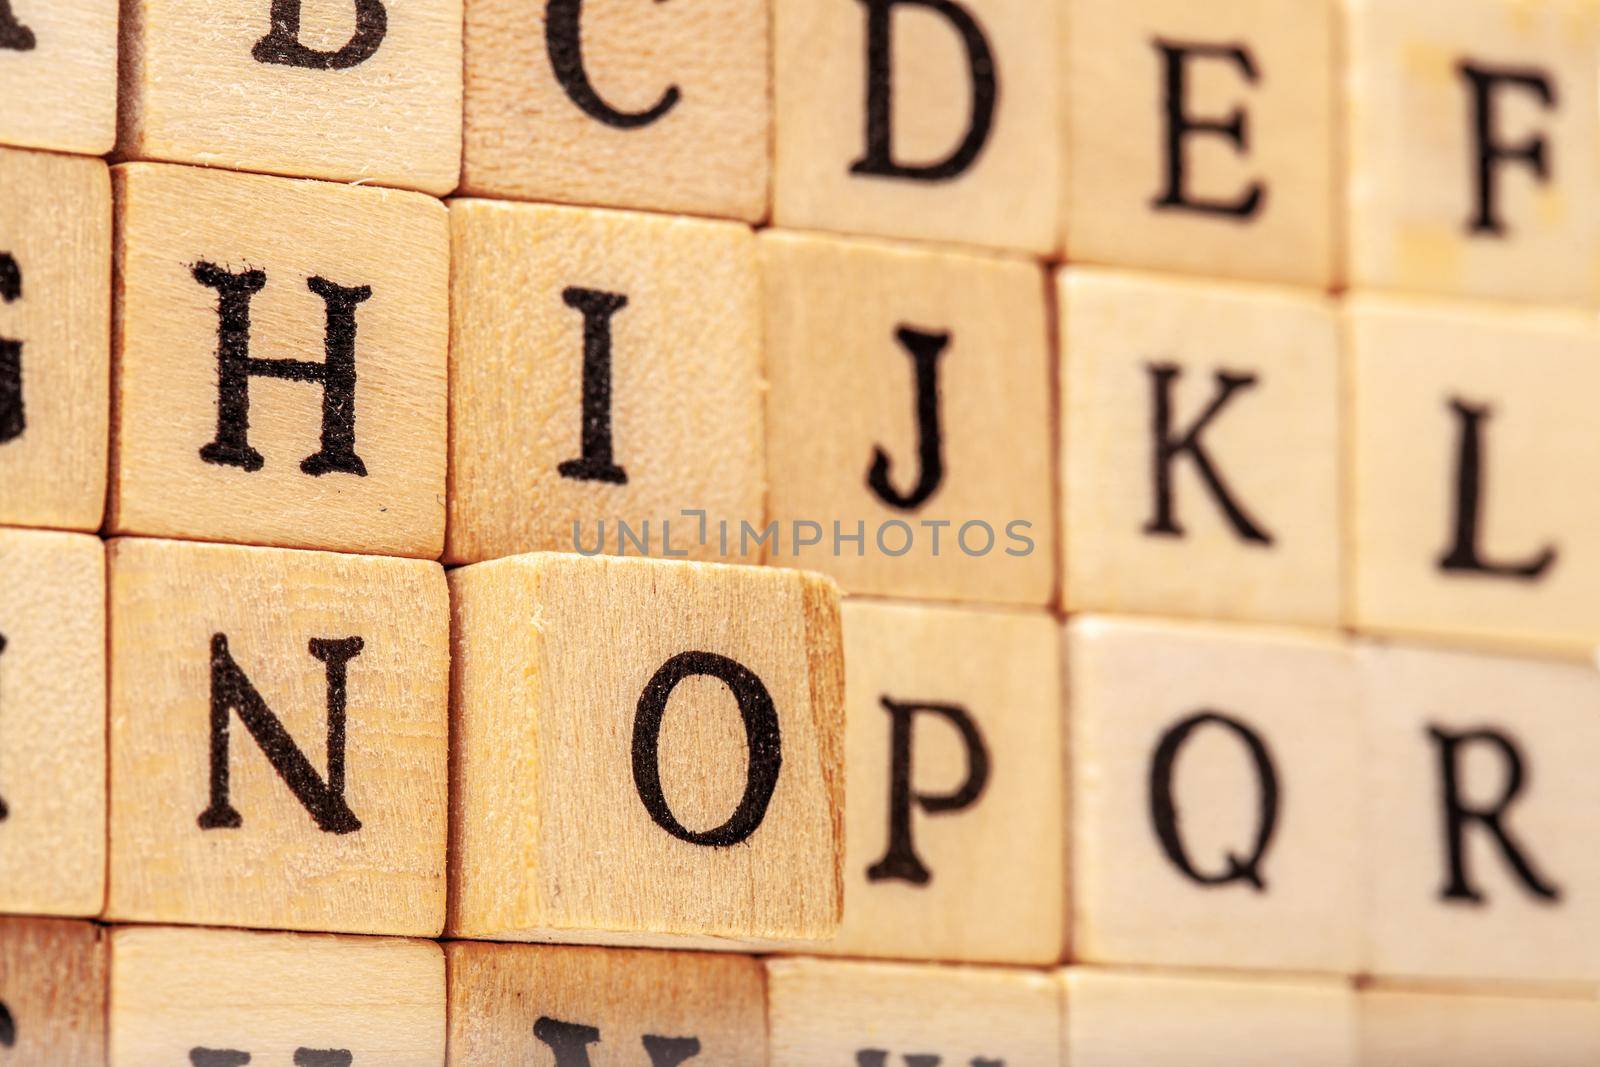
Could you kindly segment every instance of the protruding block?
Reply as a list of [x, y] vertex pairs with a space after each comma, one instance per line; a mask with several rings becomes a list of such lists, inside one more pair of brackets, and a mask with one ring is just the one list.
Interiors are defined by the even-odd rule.
[[0, 529], [0, 912], [91, 917], [100, 913], [105, 898], [106, 758], [105, 550], [97, 537], [79, 534]]
[[710, 564], [532, 554], [463, 568], [450, 574], [453, 603], [451, 933], [463, 937], [635, 944], [702, 943], [728, 939], [824, 940], [836, 931], [842, 902], [843, 674], [836, 589], [828, 580], [798, 571]]
[[462, 0], [252, 0], [222, 5], [205, 0], [125, 0], [123, 7], [121, 95], [116, 152], [123, 158], [201, 164], [239, 170], [406, 187], [441, 195], [454, 189], [459, 176], [462, 138]]
[[1085, 962], [1353, 973], [1361, 964], [1364, 870], [1362, 808], [1364, 766], [1357, 671], [1351, 652], [1335, 641], [1285, 633], [1166, 623], [1142, 623], [1089, 617], [1068, 627], [1068, 706], [1071, 719], [1074, 958]]
[[1063, 326], [1061, 376], [1064, 558], [1064, 605], [1068, 611], [1127, 612], [1335, 627], [1341, 616], [1341, 386], [1339, 338], [1334, 307], [1322, 298], [1274, 288], [1207, 284], [1138, 275], [1073, 269], [1059, 276]]
[[113, 532], [437, 558], [444, 542], [449, 245], [447, 215], [440, 203], [418, 194], [149, 164], [130, 164], [113, 169], [117, 198], [118, 315], [114, 455], [109, 524]]
[[769, 18], [767, 0], [696, 0], [692, 3], [470, 0], [466, 3], [465, 140], [461, 191], [477, 195], [644, 209], [759, 221], [767, 212], [771, 123]]
[[774, 220], [780, 226], [959, 243], [1046, 254], [1058, 245], [1062, 128], [1058, 113], [1059, 4], [1037, 0], [964, 0], [960, 3], [870, 0], [860, 3], [811, 0], [776, 0], [773, 9], [775, 99]]
[[[111, 306], [111, 197], [106, 165], [100, 160], [0, 149], [0, 311], [0, 486], [0, 523], [92, 531], [101, 526], [106, 492]], [[0, 72], [5, 71], [7, 53], [0, 47]]]
[[[111, 150], [115, 139], [118, 96], [118, 0], [9, 0], [0, 12], [0, 81], [6, 88], [0, 103], [0, 143], [88, 155], [101, 155]], [[12, 189], [9, 177], [0, 178], [0, 186]]]
[[404, 1067], [442, 1067], [446, 1059], [445, 968], [441, 947], [432, 942], [247, 931], [147, 927], [117, 929], [111, 934], [110, 1067], [180, 1064], [215, 1067], [249, 1064], [322, 1067], [372, 1063]]
[[1069, 260], [1323, 287], [1333, 282], [1338, 238], [1335, 148], [1342, 118], [1336, 105], [1337, 0], [1228, 0], [1199, 4], [1183, 0], [1067, 0], [1065, 70], [1067, 190], [1063, 207]]
[[115, 920], [437, 936], [444, 921], [447, 766], [448, 617], [446, 581], [438, 564], [419, 561], [217, 545], [125, 539], [110, 543], [111, 767], [109, 917]]
[[454, 256], [450, 374], [451, 448], [447, 561], [470, 562], [540, 550], [678, 555], [760, 561], [761, 551], [740, 523], [760, 532], [765, 487], [761, 312], [756, 240], [742, 225], [609, 211], [460, 200], [450, 206]]
[[692, 1063], [697, 1067], [764, 1067], [767, 1061], [765, 982], [762, 962], [743, 956], [686, 952], [452, 942], [446, 946], [449, 975], [450, 1064], [454, 1067], [495, 1067], [547, 1062], [594, 1064], [603, 1067]]
[[42, 919], [4, 918], [0, 920], [0, 1061], [8, 1067], [104, 1067], [106, 1058], [107, 946], [103, 931], [89, 922]]
[[1376, 0], [1345, 0], [1348, 55], [1344, 107], [1348, 113], [1348, 279], [1351, 286], [1591, 305], [1600, 300], [1600, 203], [1592, 193], [1600, 181], [1600, 9], [1586, 0], [1554, 0], [1536, 5], [1516, 0], [1464, 0], [1447, 4], [1407, 4]]
[[1066, 796], [1059, 629], [1049, 614], [847, 601], [843, 606], [847, 715], [846, 721], [847, 805], [844, 920], [838, 937], [820, 950], [851, 956], [1014, 963], [1054, 963], [1063, 957], [1066, 908]]
[[1600, 1002], [1592, 993], [1564, 996], [1495, 993], [1484, 990], [1430, 989], [1381, 986], [1361, 991], [1358, 1000], [1362, 1067], [1502, 1067], [1509, 1063], [1537, 1064], [1541, 1067], [1589, 1067], [1600, 1059]]
[[823, 570], [853, 593], [1036, 605], [1048, 603], [1054, 589], [1055, 548], [1049, 346], [1044, 277], [1039, 267], [1019, 261], [769, 231], [762, 238], [766, 310], [769, 518], [776, 524], [768, 561]]
[[1367, 632], [1450, 635], [1553, 646], [1585, 653], [1600, 641], [1600, 552], [1591, 548], [1591, 532], [1600, 527], [1600, 496], [1584, 489], [1600, 477], [1600, 433], [1588, 398], [1600, 392], [1600, 333], [1588, 316], [1374, 300], [1355, 302], [1347, 319], [1354, 385], [1351, 391], [1353, 622]]

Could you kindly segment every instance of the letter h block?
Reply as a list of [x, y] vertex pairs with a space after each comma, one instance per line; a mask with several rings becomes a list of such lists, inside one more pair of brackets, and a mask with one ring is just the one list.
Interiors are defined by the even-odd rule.
[[465, 567], [450, 574], [454, 614], [450, 934], [466, 938], [689, 946], [744, 941], [817, 941], [833, 935], [839, 922], [843, 839], [843, 673], [836, 589], [824, 578], [784, 569], [534, 554]]

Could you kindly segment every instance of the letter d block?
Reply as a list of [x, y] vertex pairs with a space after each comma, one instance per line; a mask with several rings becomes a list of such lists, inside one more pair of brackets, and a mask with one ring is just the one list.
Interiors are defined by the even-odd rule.
[[106, 1061], [107, 940], [102, 929], [88, 922], [42, 919], [0, 918], [0, 1062], [9, 1067], [103, 1067]]
[[448, 626], [446, 586], [440, 566], [429, 562], [256, 548], [126, 539], [110, 545], [111, 763], [109, 918], [116, 920], [436, 936], [443, 926], [447, 758]]
[[635, 944], [742, 939], [821, 940], [838, 928], [841, 898], [843, 673], [836, 589], [826, 579], [793, 570], [532, 554], [468, 567], [450, 573], [454, 609], [451, 932], [460, 937]]

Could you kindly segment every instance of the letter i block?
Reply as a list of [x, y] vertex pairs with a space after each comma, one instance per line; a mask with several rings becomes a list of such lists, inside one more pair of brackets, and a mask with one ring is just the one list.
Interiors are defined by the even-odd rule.
[[1600, 9], [1585, 0], [1531, 4], [1513, 0], [1465, 0], [1448, 4], [1399, 4], [1382, 0], [1347, 0], [1348, 208], [1348, 280], [1351, 286], [1592, 305], [1600, 299], [1600, 204], [1592, 192], [1600, 183]]
[[110, 524], [113, 532], [438, 558], [443, 542], [446, 447], [446, 373], [449, 255], [447, 213], [437, 201], [419, 194], [148, 164], [115, 167], [119, 311]]
[[109, 918], [115, 920], [438, 936], [444, 920], [447, 766], [448, 606], [442, 568], [430, 562], [232, 546], [125, 539], [110, 546], [111, 753]]
[[1049, 350], [1044, 278], [1038, 267], [1019, 261], [782, 233], [762, 235], [767, 311], [769, 516], [775, 523], [768, 561], [794, 563], [827, 572], [853, 593], [1035, 605], [1047, 604], [1054, 587], [1054, 518]]
[[1072, 749], [1073, 958], [1089, 963], [1350, 973], [1361, 963], [1363, 867], [1361, 805], [1364, 762], [1355, 658], [1341, 643], [1296, 634], [1085, 617], [1068, 628], [1067, 669]]
[[760, 531], [765, 487], [761, 312], [756, 239], [744, 225], [608, 211], [458, 199], [449, 208], [453, 240], [450, 471], [447, 562], [473, 562], [531, 551], [606, 552], [761, 560]]
[[444, 958], [440, 946], [432, 942], [254, 931], [137, 927], [112, 932], [109, 1007], [109, 1067], [188, 1064], [194, 1067], [273, 1067], [361, 1067], [364, 1063], [401, 1067], [442, 1067], [446, 1039]]
[[[6, 87], [0, 102], [0, 143], [96, 156], [111, 151], [115, 138], [118, 86], [118, 0], [6, 0], [0, 4], [0, 83]], [[9, 196], [14, 188], [8, 178], [0, 180]], [[37, 202], [27, 206], [37, 212]]]
[[1358, 999], [1361, 1063], [1370, 1067], [1497, 1067], [1516, 1062], [1536, 1063], [1544, 1067], [1589, 1067], [1600, 1059], [1600, 1005], [1592, 990], [1566, 995], [1533, 995], [1519, 990], [1497, 993], [1482, 989], [1444, 991], [1383, 984], [1363, 990]]
[[449, 971], [450, 1064], [454, 1067], [497, 1064], [554, 1062], [562, 1067], [679, 1067], [764, 1067], [767, 1061], [765, 980], [762, 962], [748, 957], [686, 952], [452, 942], [445, 947]]
[[1238, 285], [1213, 285], [1146, 275], [1071, 269], [1059, 275], [1063, 326], [1061, 389], [1065, 580], [1062, 604], [1071, 612], [1145, 613], [1333, 627], [1341, 619], [1341, 373], [1337, 314], [1327, 299], [1284, 289]]
[[0, 918], [0, 1061], [8, 1067], [103, 1067], [106, 1063], [107, 943], [103, 930], [88, 922], [45, 919]]
[[838, 927], [842, 889], [843, 673], [836, 589], [827, 579], [792, 570], [535, 554], [470, 566], [450, 573], [454, 615], [450, 932], [464, 938], [676, 945], [828, 938]]

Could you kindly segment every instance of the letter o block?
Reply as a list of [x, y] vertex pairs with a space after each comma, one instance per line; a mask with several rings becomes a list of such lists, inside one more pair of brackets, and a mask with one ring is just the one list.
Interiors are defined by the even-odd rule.
[[651, 945], [705, 945], [728, 941], [821, 940], [837, 929], [841, 907], [843, 678], [837, 594], [831, 581], [793, 570], [535, 554], [470, 566], [450, 574], [454, 609], [453, 768], [450, 932], [456, 937]]

